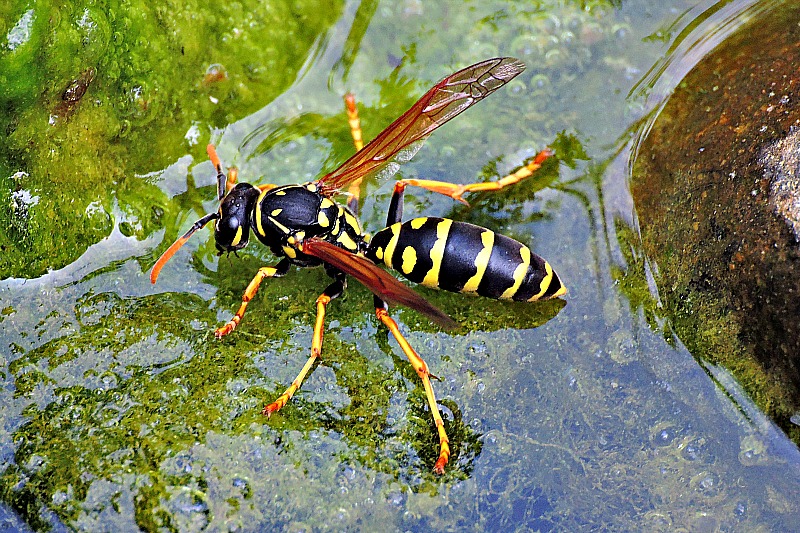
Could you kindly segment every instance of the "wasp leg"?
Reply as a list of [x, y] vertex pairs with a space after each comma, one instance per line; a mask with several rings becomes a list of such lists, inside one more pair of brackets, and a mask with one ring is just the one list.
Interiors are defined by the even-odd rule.
[[267, 278], [281, 277], [287, 273], [292, 263], [287, 259], [283, 259], [274, 267], [264, 267], [260, 268], [256, 275], [251, 281], [245, 291], [242, 300], [241, 306], [232, 319], [223, 326], [215, 330], [215, 337], [220, 338], [232, 332], [240, 322], [244, 314], [249, 302], [255, 295], [262, 281]]
[[[363, 147], [363, 140], [358, 111], [356, 104], [355, 96], [351, 93], [347, 93], [344, 98], [351, 134], [356, 151], [360, 151]], [[362, 179], [360, 177], [350, 185], [348, 189], [349, 198], [347, 203], [348, 207], [355, 213], [357, 212], [358, 203], [360, 194], [360, 187]]]
[[363, 143], [362, 132], [360, 124], [360, 120], [356, 103], [355, 96], [351, 93], [349, 93], [344, 96], [348, 120], [351, 131], [351, 133], [356, 151], [363, 149]]
[[405, 179], [398, 181], [395, 186], [395, 194], [402, 194], [405, 187], [410, 185], [419, 187], [448, 196], [467, 205], [467, 201], [463, 199], [462, 195], [469, 192], [496, 191], [517, 183], [529, 177], [540, 168], [543, 162], [554, 153], [547, 147], [536, 155], [533, 160], [513, 173], [495, 181], [465, 184], [455, 184], [431, 180]]
[[444, 423], [440, 413], [430, 379], [431, 374], [426, 363], [413, 348], [400, 332], [397, 323], [389, 316], [387, 306], [383, 301], [375, 297], [376, 316], [388, 328], [411, 363], [414, 369], [422, 381], [428, 402], [439, 437], [439, 454], [434, 466], [433, 471], [438, 474], [443, 474], [445, 466], [448, 462], [450, 454], [449, 440], [444, 427]]
[[265, 406], [262, 411], [262, 414], [269, 416], [284, 407], [298, 389], [320, 355], [323, 340], [324, 322], [326, 311], [326, 307], [332, 300], [341, 295], [346, 286], [345, 275], [340, 272], [336, 271], [331, 274], [335, 276], [335, 281], [329, 285], [319, 297], [316, 302], [317, 315], [312, 340], [311, 355], [298, 375], [285, 392], [272, 403]]

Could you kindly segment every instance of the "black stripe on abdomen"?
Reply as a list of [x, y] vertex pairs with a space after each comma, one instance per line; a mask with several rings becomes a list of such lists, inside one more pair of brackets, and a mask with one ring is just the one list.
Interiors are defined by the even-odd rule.
[[484, 248], [483, 242], [488, 236], [481, 236], [486, 232], [493, 235], [491, 231], [481, 227], [461, 222], [453, 222], [450, 228], [443, 256], [439, 277], [439, 287], [445, 290], [456, 292], [461, 292], [467, 283], [475, 277], [478, 272], [476, 261]]
[[484, 273], [477, 290], [478, 295], [498, 299], [509, 289], [515, 285], [515, 272], [523, 263], [520, 251], [524, 246], [515, 240], [496, 233], [493, 245]]
[[437, 227], [441, 219], [432, 217], [421, 217], [401, 224], [399, 234], [396, 239], [396, 243], [391, 260], [392, 268], [399, 271], [409, 280], [416, 283], [421, 283], [434, 266], [431, 254], [437, 239]]

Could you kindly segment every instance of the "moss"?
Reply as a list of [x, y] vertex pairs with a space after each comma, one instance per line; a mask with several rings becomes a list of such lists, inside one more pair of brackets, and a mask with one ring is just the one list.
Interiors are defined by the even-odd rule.
[[[72, 262], [90, 246], [108, 234], [115, 221], [115, 209], [139, 214], [141, 238], [153, 231], [148, 207], [165, 204], [165, 198], [141, 177], [176, 160], [187, 149], [186, 133], [194, 123], [201, 138], [188, 143], [208, 140], [209, 131], [237, 120], [272, 100], [290, 84], [304, 61], [312, 39], [336, 18], [336, 8], [313, 1], [290, 5], [258, 2], [206, 5], [190, 2], [145, 3], [93, 2], [54, 3], [43, 1], [32, 4], [17, 1], [7, 6], [0, 34], [8, 35], [17, 24], [27, 28], [19, 45], [0, 47], [0, 74], [3, 140], [0, 149], [0, 165], [3, 195], [0, 199], [0, 238], [5, 244], [0, 265], [0, 277], [19, 276], [34, 277]], [[14, 201], [14, 194], [37, 198], [22, 211]], [[148, 189], [145, 194], [127, 195], [124, 191]], [[61, 221], [54, 232], [53, 220]]]

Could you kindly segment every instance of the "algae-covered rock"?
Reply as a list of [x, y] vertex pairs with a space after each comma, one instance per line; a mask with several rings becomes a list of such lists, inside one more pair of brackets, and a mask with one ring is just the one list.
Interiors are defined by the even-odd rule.
[[631, 187], [641, 228], [642, 247], [655, 266], [654, 270], [664, 314], [670, 317], [675, 333], [697, 357], [730, 368], [759, 406], [800, 442], [800, 428], [789, 420], [800, 408], [800, 249], [797, 231], [798, 210], [797, 161], [799, 150], [796, 127], [800, 124], [800, 72], [800, 7], [786, 3], [735, 34], [694, 68], [672, 95], [645, 142], [637, 160]]
[[3, 131], [0, 154], [0, 277], [34, 277], [72, 262], [91, 245], [107, 235], [120, 216], [142, 238], [158, 226], [161, 205], [167, 200], [144, 177], [169, 165], [188, 151], [197, 156], [212, 129], [222, 127], [269, 103], [295, 79], [315, 39], [337, 16], [338, 10], [317, 0], [280, 4], [260, 2], [197, 4], [193, 2], [55, 2], [43, 0], [35, 2], [13, 1], [0, 6], [0, 125]]

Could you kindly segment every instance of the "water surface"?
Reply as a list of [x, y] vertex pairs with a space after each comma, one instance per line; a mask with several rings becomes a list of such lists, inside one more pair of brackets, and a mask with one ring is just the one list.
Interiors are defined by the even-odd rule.
[[[597, 1], [580, 2], [407, 2], [243, 4], [173, 9], [105, 5], [4, 7], [0, 63], [6, 113], [0, 175], [5, 185], [0, 273], [0, 405], [0, 495], [7, 506], [35, 529], [308, 530], [506, 530], [790, 530], [800, 523], [798, 449], [751, 404], [722, 367], [710, 370], [649, 322], [643, 296], [616, 281], [638, 259], [618, 244], [615, 220], [636, 221], [625, 177], [641, 131], [689, 66], [743, 22], [760, 15], [751, 2]], [[420, 290], [462, 326], [443, 333], [413, 311], [394, 310], [402, 329], [430, 366], [455, 453], [444, 477], [431, 473], [437, 445], [421, 385], [397, 346], [373, 317], [370, 294], [355, 282], [331, 306], [322, 360], [291, 404], [267, 421], [258, 411], [289, 385], [309, 354], [315, 299], [328, 281], [321, 269], [298, 271], [263, 285], [236, 332], [220, 342], [212, 334], [236, 310], [243, 290], [259, 267], [276, 262], [263, 247], [252, 245], [237, 257], [217, 258], [209, 231], [199, 232], [171, 261], [154, 287], [147, 275], [157, 256], [198, 217], [216, 209], [213, 169], [203, 153], [206, 142], [215, 143], [225, 164], [238, 167], [241, 179], [258, 183], [298, 183], [332, 170], [352, 153], [341, 95], [356, 92], [367, 139], [376, 135], [438, 79], [466, 65], [497, 55], [519, 56], [529, 67], [519, 79], [434, 134], [401, 175], [465, 182], [504, 175], [550, 144], [559, 157], [530, 180], [500, 194], [470, 198], [470, 208], [414, 190], [407, 195], [406, 216], [447, 216], [483, 225], [523, 241], [554, 265], [570, 291], [561, 301], [524, 306]], [[392, 184], [367, 182], [360, 217], [369, 232], [382, 228]]]

